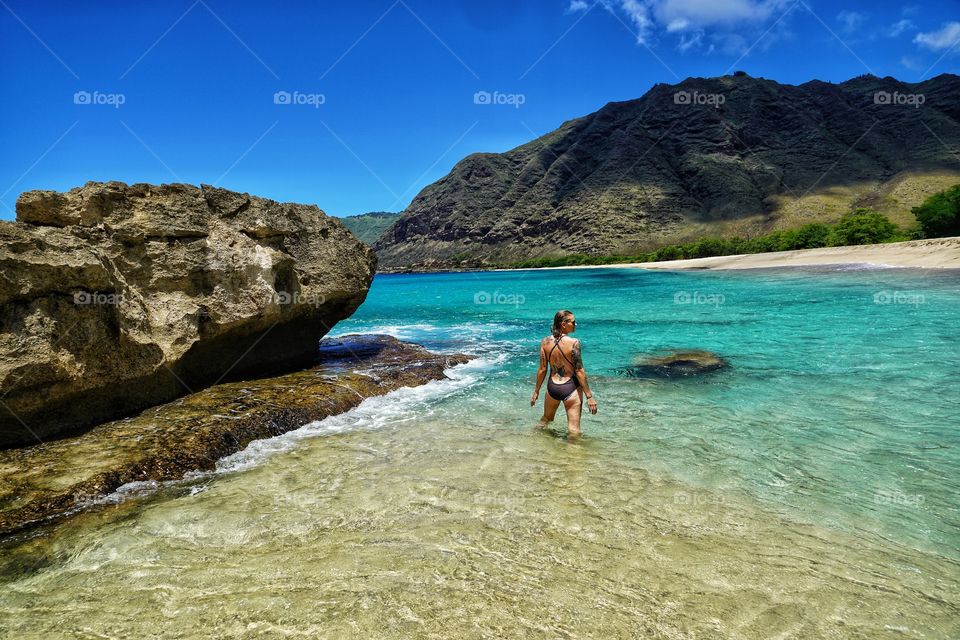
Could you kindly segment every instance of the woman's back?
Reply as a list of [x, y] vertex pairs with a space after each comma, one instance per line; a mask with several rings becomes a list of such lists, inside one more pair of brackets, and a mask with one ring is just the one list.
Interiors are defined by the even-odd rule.
[[564, 335], [559, 338], [552, 336], [544, 338], [542, 343], [545, 347], [551, 369], [551, 375], [555, 375], [561, 378], [566, 378], [574, 376], [579, 356], [579, 340]]

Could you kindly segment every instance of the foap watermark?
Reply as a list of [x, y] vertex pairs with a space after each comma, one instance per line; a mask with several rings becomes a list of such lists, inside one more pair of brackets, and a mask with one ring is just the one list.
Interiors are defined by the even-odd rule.
[[904, 304], [916, 306], [925, 303], [925, 296], [921, 293], [907, 291], [887, 290], [875, 292], [872, 299], [875, 304]]
[[91, 92], [82, 90], [73, 93], [73, 103], [79, 105], [87, 105], [110, 106], [118, 108], [126, 102], [125, 94], [119, 93], [105, 93], [98, 91]]
[[707, 305], [711, 305], [718, 307], [725, 303], [725, 296], [721, 293], [708, 293], [696, 291], [692, 292], [684, 291], [679, 291], [674, 294], [674, 304]]
[[525, 303], [525, 298], [524, 294], [505, 293], [498, 291], [491, 292], [479, 291], [474, 294], [474, 303], [484, 305], [509, 305], [518, 306]]
[[485, 91], [476, 91], [473, 96], [473, 103], [479, 105], [509, 105], [518, 108], [526, 102], [525, 94], [519, 93], [502, 93], [498, 91], [491, 92]]
[[895, 92], [878, 91], [874, 93], [874, 103], [878, 105], [910, 106], [917, 108], [925, 103], [926, 98], [924, 94], [915, 94]]
[[717, 108], [725, 103], [726, 99], [725, 94], [711, 93], [702, 93], [695, 91], [691, 92], [685, 91], [678, 91], [673, 94], [674, 103], [678, 105], [691, 105], [712, 106]]
[[82, 291], [78, 291], [74, 293], [73, 300], [75, 305], [121, 305], [125, 303], [125, 296], [121, 293], [92, 292]]
[[302, 105], [311, 106], [314, 108], [318, 108], [326, 102], [325, 94], [319, 93], [305, 93], [298, 91], [289, 92], [287, 91], [278, 91], [274, 93], [273, 100], [274, 104], [279, 105]]
[[916, 507], [922, 505], [925, 501], [925, 496], [922, 494], [906, 494], [899, 491], [879, 491], [874, 496], [874, 503], [880, 505], [896, 505]]
[[674, 504], [681, 505], [699, 506], [712, 505], [720, 505], [725, 504], [725, 497], [719, 494], [693, 493], [681, 491], [675, 494], [673, 498]]
[[274, 302], [280, 305], [287, 305], [294, 304], [316, 306], [321, 306], [326, 302], [325, 297], [321, 294], [309, 294], [301, 292], [296, 292], [276, 291], [273, 296]]

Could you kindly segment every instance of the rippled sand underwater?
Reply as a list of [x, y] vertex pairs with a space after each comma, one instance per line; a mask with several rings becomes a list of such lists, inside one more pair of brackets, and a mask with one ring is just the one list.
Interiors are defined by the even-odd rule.
[[596, 440], [574, 444], [511, 420], [493, 429], [482, 422], [453, 426], [436, 416], [412, 429], [402, 424], [308, 439], [255, 468], [172, 487], [146, 498], [79, 518], [60, 530], [55, 542], [21, 546], [19, 561], [49, 563], [2, 586], [0, 614], [7, 637], [498, 637], [829, 638], [886, 637], [949, 638], [959, 633], [957, 566], [941, 558], [782, 520], [718, 494], [691, 489], [638, 470], [611, 450], [615, 444]]
[[[583, 309], [585, 354], [602, 413], [584, 417], [584, 441], [566, 442], [562, 412], [549, 433], [533, 427], [540, 412], [527, 402], [540, 319], [554, 300], [537, 301], [545, 309], [486, 310], [483, 324], [463, 326], [472, 290], [465, 290], [463, 306], [433, 280], [398, 279], [380, 287], [343, 332], [395, 326], [396, 334], [453, 351], [468, 344], [485, 358], [451, 371], [452, 380], [369, 400], [352, 412], [267, 441], [221, 461], [220, 471], [160, 487], [131, 487], [125, 499], [77, 517], [33, 538], [0, 546], [0, 636], [14, 638], [397, 637], [768, 638], [960, 638], [960, 565], [957, 558], [955, 426], [945, 420], [957, 400], [948, 393], [930, 396], [960, 352], [952, 332], [920, 328], [960, 318], [952, 302], [907, 311], [914, 330], [887, 309], [861, 306], [878, 284], [865, 275], [801, 286], [794, 280], [657, 275], [634, 311], [645, 320], [636, 334], [623, 308], [604, 321], [599, 309], [641, 282], [567, 271], [563, 285], [591, 285], [596, 307]], [[674, 382], [626, 380], [615, 374], [616, 358], [667, 318], [675, 320], [669, 346], [711, 347], [732, 359], [733, 371], [701, 380]], [[660, 309], [678, 287], [725, 292], [729, 300], [745, 299], [748, 285], [752, 307]], [[475, 286], [536, 292], [546, 274], [518, 281], [515, 275], [489, 276]], [[876, 313], [873, 333], [864, 337], [856, 313]], [[840, 302], [810, 326], [810, 304], [830, 304]], [[404, 324], [398, 309], [410, 309], [425, 322]], [[953, 281], [928, 295], [932, 301], [956, 290]], [[893, 379], [902, 381], [901, 393], [884, 394]], [[823, 324], [846, 308], [845, 323]]]

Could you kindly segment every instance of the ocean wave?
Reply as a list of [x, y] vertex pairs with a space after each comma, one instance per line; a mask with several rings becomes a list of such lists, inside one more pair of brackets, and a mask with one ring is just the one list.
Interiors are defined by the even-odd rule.
[[[244, 449], [219, 459], [212, 471], [190, 471], [180, 479], [167, 481], [136, 481], [122, 485], [109, 494], [90, 497], [77, 505], [78, 509], [101, 504], [117, 504], [132, 498], [147, 496], [164, 488], [179, 486], [254, 468], [275, 455], [293, 450], [301, 440], [359, 430], [374, 430], [415, 419], [432, 413], [430, 406], [434, 401], [450, 396], [469, 387], [484, 376], [486, 372], [508, 359], [507, 353], [481, 358], [445, 369], [446, 379], [432, 381], [417, 387], [402, 387], [384, 395], [367, 398], [351, 410], [316, 421], [274, 437], [253, 441]], [[202, 492], [205, 488], [197, 486], [190, 489], [190, 495]]]
[[398, 339], [417, 343], [436, 353], [449, 354], [460, 352], [481, 357], [495, 364], [502, 363], [512, 354], [531, 350], [530, 341], [502, 338], [503, 334], [529, 331], [529, 327], [514, 324], [494, 323], [464, 323], [442, 326], [426, 323], [401, 325], [381, 324], [364, 325], [345, 328], [340, 332], [328, 334], [331, 339], [351, 334], [386, 334]]
[[371, 334], [386, 334], [400, 340], [409, 340], [416, 336], [418, 332], [433, 332], [442, 328], [436, 325], [424, 323], [414, 324], [394, 325], [390, 324], [352, 327], [346, 328], [340, 331], [328, 333], [326, 337], [331, 338], [341, 337], [347, 335], [360, 333]]
[[882, 263], [847, 263], [845, 264], [826, 265], [832, 268], [833, 271], [864, 271], [877, 270], [894, 269], [899, 268], [895, 265], [891, 265]]
[[497, 365], [507, 357], [504, 355], [487, 359], [481, 358], [445, 370], [448, 379], [432, 381], [418, 387], [402, 387], [382, 396], [369, 397], [349, 411], [309, 423], [299, 428], [271, 438], [251, 442], [245, 449], [218, 460], [215, 470], [207, 474], [219, 474], [236, 472], [254, 467], [273, 455], [291, 450], [303, 439], [360, 430], [375, 430], [422, 416], [424, 411], [423, 405], [448, 396], [468, 387], [483, 377], [483, 372]]

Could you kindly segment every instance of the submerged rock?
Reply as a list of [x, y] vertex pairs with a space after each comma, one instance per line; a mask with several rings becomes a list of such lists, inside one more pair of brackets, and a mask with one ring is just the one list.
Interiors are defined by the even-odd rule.
[[401, 387], [410, 387], [445, 378], [445, 368], [470, 361], [474, 356], [433, 354], [420, 346], [382, 335], [351, 335], [322, 341], [320, 362], [309, 369], [276, 377], [217, 385], [129, 418], [103, 424], [79, 436], [23, 448], [0, 451], [0, 534], [6, 534], [86, 508], [126, 483], [181, 479], [189, 471], [212, 470], [218, 459], [245, 448], [253, 440], [275, 436], [323, 418], [345, 412], [369, 397], [382, 395]]
[[711, 372], [729, 366], [726, 360], [712, 352], [700, 350], [685, 350], [672, 352], [666, 355], [647, 358], [636, 364], [626, 368], [624, 374], [635, 377], [683, 377]]
[[209, 186], [90, 183], [67, 192], [41, 191], [24, 192], [17, 201], [17, 222], [0, 223], [0, 447], [33, 444], [164, 402], [219, 381], [309, 365], [319, 340], [338, 321], [350, 315], [365, 298], [376, 264], [376, 256], [341, 224], [312, 205], [287, 204]]

